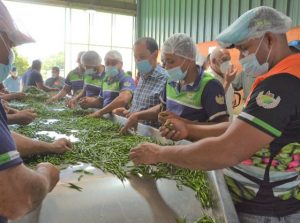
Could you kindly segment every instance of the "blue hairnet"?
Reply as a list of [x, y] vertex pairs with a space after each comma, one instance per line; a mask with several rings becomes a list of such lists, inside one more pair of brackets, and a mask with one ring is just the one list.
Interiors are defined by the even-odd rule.
[[221, 33], [217, 37], [216, 39], [220, 46], [225, 47], [229, 47], [235, 45], [241, 44], [245, 41], [263, 36], [266, 32], [270, 32], [280, 34], [286, 33], [291, 27], [292, 21], [289, 17], [278, 11], [273, 8], [265, 6], [261, 6], [255, 8], [248, 11], [242, 15], [233, 23]]

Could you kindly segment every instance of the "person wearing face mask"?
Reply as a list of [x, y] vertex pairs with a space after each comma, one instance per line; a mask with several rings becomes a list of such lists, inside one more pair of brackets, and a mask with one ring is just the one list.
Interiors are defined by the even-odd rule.
[[98, 53], [94, 51], [86, 51], [81, 57], [81, 62], [85, 70], [84, 77], [84, 84], [83, 91], [73, 98], [67, 102], [67, 106], [71, 108], [76, 108], [77, 103], [83, 108], [97, 108], [102, 107], [103, 94], [102, 89], [103, 82], [104, 72], [100, 72], [101, 66], [101, 62], [102, 60]]
[[281, 223], [300, 222], [299, 170], [300, 130], [300, 54], [292, 52], [288, 45], [286, 33], [290, 28], [292, 23], [291, 19], [282, 13], [270, 7], [262, 6], [250, 10], [245, 13], [219, 35], [216, 40], [223, 48], [234, 47], [240, 51], [240, 61], [245, 71], [256, 77], [242, 113], [231, 123], [224, 123], [206, 126], [187, 124], [179, 120], [167, 120], [166, 125], [172, 124], [173, 130], [166, 134], [167, 138], [179, 139], [189, 137], [195, 140], [201, 140], [189, 145], [161, 146], [154, 144], [143, 144], [131, 150], [130, 157], [135, 164], [151, 164], [160, 162], [167, 163], [190, 169], [211, 170], [224, 168], [223, 172], [241, 223], [272, 222]]
[[[144, 37], [137, 40], [134, 44], [134, 48], [133, 48], [136, 65], [140, 76], [136, 89], [135, 89], [130, 109], [128, 110], [124, 108], [115, 109], [113, 112], [116, 114], [129, 117], [133, 114], [140, 111], [146, 110], [156, 105], [160, 104], [160, 96], [164, 90], [167, 79], [167, 74], [165, 70], [157, 63], [158, 51], [158, 46], [155, 40], [148, 37]], [[158, 126], [157, 120], [147, 120], [142, 123], [153, 126]]]
[[227, 49], [223, 49], [219, 47], [218, 47], [214, 49], [210, 55], [210, 67], [208, 70], [209, 74], [210, 73], [223, 85], [225, 93], [226, 99], [226, 103], [229, 115], [232, 116], [233, 112], [233, 106], [234, 90], [231, 84], [232, 80], [236, 77], [237, 69], [234, 69], [232, 64], [231, 63], [231, 57], [229, 52]]
[[[8, 219], [17, 219], [30, 212], [40, 205], [48, 192], [51, 192], [59, 179], [59, 170], [51, 164], [47, 163], [42, 163], [38, 165], [36, 171], [30, 169], [23, 165], [23, 163], [19, 153], [17, 150], [15, 141], [7, 125], [7, 121], [6, 114], [2, 105], [2, 100], [0, 100], [0, 168], [0, 223], [6, 223]], [[4, 4], [0, 0], [0, 33], [1, 37], [0, 44], [0, 83], [9, 75], [10, 68], [13, 61], [10, 59], [11, 47], [34, 41], [31, 37], [25, 35], [18, 30], [13, 20]], [[36, 144], [39, 143], [35, 140], [31, 141]]]
[[135, 88], [133, 78], [127, 74], [122, 70], [123, 62], [122, 56], [119, 52], [115, 50], [111, 50], [106, 54], [104, 59], [105, 63], [105, 73], [103, 85], [103, 108], [88, 116], [93, 117], [100, 117], [107, 113], [111, 112], [114, 109], [121, 107], [125, 107], [131, 101], [133, 93]]
[[83, 89], [84, 82], [83, 80], [84, 72], [84, 68], [82, 64], [81, 63], [81, 56], [86, 52], [82, 51], [80, 53], [79, 51], [77, 58], [77, 62], [78, 66], [73, 70], [69, 72], [65, 80], [65, 85], [64, 85], [62, 90], [51, 98], [47, 100], [47, 103], [52, 103], [59, 100], [63, 98], [68, 94], [70, 94], [73, 96], [75, 96], [79, 91]]
[[157, 105], [147, 110], [137, 112], [131, 115], [126, 125], [122, 128], [122, 132], [126, 132], [131, 128], [136, 128], [138, 120], [150, 119], [155, 120], [159, 119], [160, 122], [164, 122], [166, 119], [173, 118], [177, 118], [189, 121], [195, 121], [204, 123], [209, 122], [219, 122], [228, 121], [228, 116], [226, 107], [224, 90], [221, 84], [197, 65], [195, 60], [197, 51], [196, 46], [192, 39], [185, 34], [179, 33], [172, 36], [163, 43], [162, 52], [168, 74], [168, 82], [161, 97], [162, 102], [165, 106], [167, 111], [160, 113], [162, 105]]
[[31, 67], [25, 73], [22, 78], [22, 89], [24, 90], [28, 87], [36, 87], [47, 92], [53, 91], [57, 91], [60, 89], [48, 87], [44, 83], [43, 78], [40, 72], [41, 72], [42, 62], [39, 60], [34, 60], [32, 63]]

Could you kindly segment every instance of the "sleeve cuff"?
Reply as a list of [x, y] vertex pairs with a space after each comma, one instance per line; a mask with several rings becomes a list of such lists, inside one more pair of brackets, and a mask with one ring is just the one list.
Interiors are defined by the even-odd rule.
[[209, 117], [208, 121], [212, 121], [212, 120], [221, 116], [227, 115], [228, 117], [228, 115], [227, 111], [224, 111], [216, 113], [215, 114]]
[[264, 121], [245, 112], [243, 112], [237, 117], [240, 119], [261, 130], [273, 137], [280, 137], [282, 133], [282, 132]]

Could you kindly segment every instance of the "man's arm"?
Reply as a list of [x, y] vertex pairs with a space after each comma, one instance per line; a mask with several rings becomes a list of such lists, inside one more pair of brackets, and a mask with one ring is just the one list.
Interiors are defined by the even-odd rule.
[[25, 98], [26, 96], [26, 94], [21, 92], [17, 92], [19, 93], [7, 93], [9, 94], [0, 93], [0, 98], [6, 101], [16, 100]]
[[13, 220], [18, 218], [33, 210], [40, 205], [43, 199], [44, 199], [48, 192], [50, 192], [59, 180], [59, 171], [52, 165], [48, 163], [38, 165], [36, 172], [26, 167], [22, 164], [0, 171], [0, 192], [1, 196], [0, 201], [0, 216], [2, 216]]
[[37, 116], [37, 114], [33, 111], [35, 110], [29, 109], [25, 109], [27, 110], [23, 110], [15, 112], [11, 114], [7, 114], [7, 121], [9, 125], [13, 124], [26, 125], [30, 124]]
[[100, 117], [107, 113], [111, 112], [112, 111], [117, 108], [124, 107], [129, 103], [132, 97], [132, 93], [129, 91], [122, 91], [111, 103], [107, 105], [103, 108], [98, 111], [97, 111], [90, 115], [90, 116], [95, 117]]
[[131, 158], [135, 164], [139, 164], [143, 163], [148, 164], [160, 162], [168, 163], [185, 168], [204, 170], [213, 170], [233, 166], [248, 158], [263, 147], [273, 141], [273, 137], [241, 120], [235, 120], [230, 126], [226, 132], [220, 136], [216, 137], [207, 138], [188, 145], [166, 146], [164, 147], [149, 143], [140, 145], [136, 148], [132, 149], [130, 153]]
[[52, 88], [47, 86], [42, 82], [37, 82], [36, 80], [35, 84], [36, 82], [37, 88], [38, 88], [47, 92], [53, 91], [57, 91], [60, 89], [54, 88]]
[[131, 113], [126, 123], [122, 129], [121, 128], [121, 133], [127, 133], [129, 129], [137, 127], [139, 119], [140, 120], [156, 120], [158, 119], [158, 115], [160, 111], [160, 105], [156, 105], [146, 110], [138, 112]]
[[56, 101], [57, 101], [63, 98], [71, 91], [71, 87], [67, 85], [64, 85], [63, 89], [58, 93], [51, 98], [46, 102], [50, 103]]
[[21, 156], [26, 156], [34, 154], [47, 153], [62, 153], [66, 151], [71, 150], [72, 146], [71, 142], [69, 140], [63, 139], [59, 139], [53, 142], [54, 143], [49, 143], [37, 140], [34, 140], [22, 135], [15, 132], [12, 132], [12, 136], [15, 142], [16, 146], [17, 149]]
[[160, 131], [162, 136], [176, 141], [184, 139], [187, 139], [191, 141], [196, 141], [205, 138], [212, 137], [216, 137], [222, 135], [227, 129], [230, 125], [230, 123], [228, 122], [223, 122], [209, 125], [196, 122], [193, 123], [178, 119], [174, 118], [170, 119], [168, 119], [164, 125], [160, 128]]

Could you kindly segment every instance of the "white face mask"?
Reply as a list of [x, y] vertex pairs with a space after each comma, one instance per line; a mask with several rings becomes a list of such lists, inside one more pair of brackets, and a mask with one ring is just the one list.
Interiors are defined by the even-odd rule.
[[259, 49], [264, 38], [264, 36], [263, 36], [256, 51], [256, 52], [246, 56], [242, 59], [240, 61], [241, 66], [242, 64], [243, 69], [247, 75], [253, 77], [257, 77], [268, 72], [269, 70], [269, 65], [268, 61], [272, 48], [271, 48], [269, 52], [265, 63], [261, 65], [258, 61], [256, 55]]
[[222, 74], [226, 74], [229, 70], [231, 68], [231, 64], [232, 65], [230, 60], [226, 60], [228, 61], [223, 61], [225, 62], [221, 63], [220, 67], [220, 70]]
[[96, 74], [97, 72], [95, 69], [91, 68], [90, 69], [86, 69], [84, 74], [88, 75], [92, 74]]

